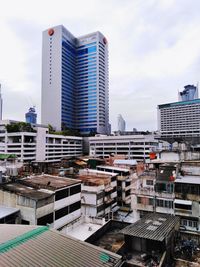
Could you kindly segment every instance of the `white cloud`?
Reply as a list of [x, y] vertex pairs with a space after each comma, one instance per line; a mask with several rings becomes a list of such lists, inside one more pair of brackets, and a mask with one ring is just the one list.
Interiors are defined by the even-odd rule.
[[1, 40], [0, 45], [0, 82], [2, 83], [4, 99], [4, 117], [24, 119], [24, 113], [30, 104], [35, 104], [40, 115], [41, 75], [41, 36], [43, 30], [53, 25], [62, 24], [76, 36], [99, 30], [105, 34], [109, 42], [110, 62], [110, 107], [111, 121], [115, 130], [117, 114], [121, 113], [126, 120], [129, 128], [156, 129], [156, 105], [162, 103], [177, 100], [177, 91], [187, 83], [196, 83], [200, 78], [200, 68], [199, 53], [200, 41], [198, 37], [200, 33], [200, 19], [199, 14], [200, 2], [196, 0], [191, 1], [185, 0], [125, 0], [121, 1], [117, 0], [93, 0], [77, 1], [65, 0], [51, 1], [43, 0], [27, 1], [23, 0], [15, 1], [8, 0], [1, 6], [0, 29]]

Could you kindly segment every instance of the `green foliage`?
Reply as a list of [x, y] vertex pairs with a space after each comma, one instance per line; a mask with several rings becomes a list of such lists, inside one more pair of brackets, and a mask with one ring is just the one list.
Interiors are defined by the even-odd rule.
[[6, 129], [8, 133], [17, 132], [35, 132], [35, 131], [32, 127], [30, 123], [23, 122], [19, 122], [17, 123], [9, 124], [5, 126]]
[[62, 131], [55, 131], [53, 127], [49, 124], [48, 127], [50, 135], [51, 134], [59, 135], [72, 136], [80, 136], [79, 132], [77, 130], [71, 129], [67, 127], [64, 125], [62, 125]]

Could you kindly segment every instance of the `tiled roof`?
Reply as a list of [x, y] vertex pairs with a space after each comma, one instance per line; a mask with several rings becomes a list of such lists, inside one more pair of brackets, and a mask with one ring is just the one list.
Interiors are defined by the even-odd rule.
[[[84, 242], [65, 236], [54, 230], [49, 230], [48, 227], [37, 227], [17, 225], [0, 225], [0, 265], [2, 267], [28, 267], [69, 267], [117, 267], [122, 265], [121, 256]], [[7, 240], [1, 234], [6, 232], [9, 233]]]

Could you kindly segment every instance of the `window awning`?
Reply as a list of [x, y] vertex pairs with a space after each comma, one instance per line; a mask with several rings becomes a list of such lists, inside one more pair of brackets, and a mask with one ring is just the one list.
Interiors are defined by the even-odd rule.
[[187, 200], [175, 199], [174, 203], [177, 204], [188, 205], [192, 205], [192, 201]]

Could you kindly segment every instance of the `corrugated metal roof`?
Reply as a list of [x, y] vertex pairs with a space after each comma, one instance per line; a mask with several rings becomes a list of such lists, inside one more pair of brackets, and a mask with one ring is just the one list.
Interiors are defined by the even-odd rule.
[[173, 229], [174, 228], [179, 224], [179, 217], [174, 216], [170, 215], [158, 214], [154, 214], [152, 215], [150, 214], [133, 224], [121, 230], [121, 233], [125, 234], [130, 236], [137, 237], [159, 241], [163, 241]]
[[[116, 254], [84, 242], [65, 236], [54, 230], [50, 230], [45, 227], [39, 227], [11, 225], [0, 225], [0, 267], [9, 267], [13, 266], [20, 267], [39, 267], [37, 266], [60, 267], [116, 267], [122, 265], [121, 256]], [[3, 232], [10, 233], [7, 240], [5, 240], [5, 234], [2, 241], [1, 233]], [[16, 231], [18, 234], [20, 228], [20, 234], [16, 237]]]

